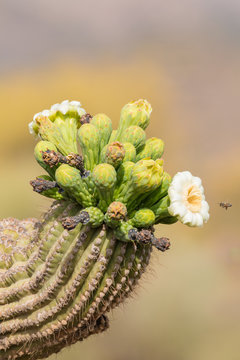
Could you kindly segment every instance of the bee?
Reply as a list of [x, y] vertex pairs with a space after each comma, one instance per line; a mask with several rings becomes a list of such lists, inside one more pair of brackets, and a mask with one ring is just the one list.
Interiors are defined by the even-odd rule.
[[226, 209], [226, 210], [231, 207], [232, 207], [232, 204], [230, 203], [220, 202], [219, 205], [221, 207]]

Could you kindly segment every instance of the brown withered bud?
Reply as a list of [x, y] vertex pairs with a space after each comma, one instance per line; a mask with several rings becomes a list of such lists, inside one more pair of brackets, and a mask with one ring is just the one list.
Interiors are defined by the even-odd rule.
[[138, 231], [134, 229], [130, 229], [132, 230], [129, 230], [129, 234], [128, 234], [130, 239], [134, 241], [140, 242], [144, 244], [147, 244], [152, 243], [153, 235], [152, 231], [145, 229], [141, 229], [143, 230]]
[[155, 236], [152, 240], [152, 244], [159, 250], [163, 252], [169, 249], [171, 244], [170, 245], [170, 241], [167, 237], [155, 238]]
[[51, 181], [40, 178], [36, 178], [35, 180], [30, 181], [31, 186], [33, 187], [33, 191], [34, 191], [38, 193], [42, 193], [42, 192], [59, 186], [57, 184], [55, 181]]
[[84, 164], [82, 156], [81, 156], [78, 154], [70, 153], [65, 157], [66, 161], [66, 163], [73, 167], [78, 168], [76, 169], [80, 170], [81, 175], [84, 175], [86, 171], [85, 167], [84, 169]]
[[82, 156], [78, 154], [72, 153], [68, 154], [67, 156], [63, 156], [63, 155], [52, 150], [47, 150], [42, 152], [42, 157], [44, 162], [52, 168], [52, 167], [56, 166], [60, 163], [68, 164], [73, 167], [77, 168], [80, 172], [82, 177], [83, 177], [87, 176], [87, 172], [85, 168], [84, 169], [84, 164]]
[[89, 214], [85, 211], [83, 211], [78, 215], [70, 217], [67, 217], [62, 220], [62, 224], [65, 229], [70, 230], [74, 229], [79, 223], [86, 224], [89, 222], [90, 218]]
[[42, 154], [43, 161], [52, 168], [60, 163], [66, 163], [66, 159], [65, 156], [64, 156], [59, 153], [57, 153], [53, 150], [45, 150], [47, 151], [43, 151]]
[[151, 231], [149, 230], [143, 229], [139, 231], [137, 235], [137, 241], [147, 244], [151, 242], [153, 235]]
[[88, 113], [86, 114], [84, 114], [80, 119], [81, 126], [82, 125], [87, 123], [91, 123], [90, 122], [92, 118], [92, 116]]
[[107, 215], [111, 218], [109, 219], [122, 220], [126, 217], [127, 213], [127, 209], [126, 206], [122, 203], [117, 201], [113, 201], [109, 206], [107, 210]]

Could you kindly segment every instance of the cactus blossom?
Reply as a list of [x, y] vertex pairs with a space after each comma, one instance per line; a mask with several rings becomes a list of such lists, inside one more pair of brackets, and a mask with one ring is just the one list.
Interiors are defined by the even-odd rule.
[[162, 156], [164, 144], [162, 140], [155, 138], [147, 140], [145, 130], [149, 123], [152, 107], [146, 100], [139, 99], [124, 106], [121, 112], [119, 128], [113, 131], [111, 120], [104, 114], [91, 115], [84, 110], [79, 102], [67, 100], [35, 115], [33, 122], [29, 126], [30, 132], [40, 136], [34, 152], [37, 162], [48, 174], [39, 176], [30, 182], [35, 192], [55, 200], [41, 220], [29, 219], [20, 221], [15, 219], [4, 219], [0, 223], [0, 360], [34, 360], [45, 358], [69, 345], [105, 330], [109, 327], [107, 313], [126, 299], [136, 285], [148, 265], [153, 247], [163, 252], [169, 249], [170, 243], [167, 237], [156, 238], [154, 234], [154, 224], [172, 224], [178, 220], [190, 226], [198, 226], [209, 219], [208, 205], [205, 199], [200, 179], [192, 176], [189, 172], [178, 173], [173, 179], [164, 171]]

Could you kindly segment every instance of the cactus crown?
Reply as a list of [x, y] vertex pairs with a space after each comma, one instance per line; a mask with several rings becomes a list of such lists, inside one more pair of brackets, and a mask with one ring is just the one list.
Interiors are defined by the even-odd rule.
[[[191, 226], [197, 226], [208, 220], [208, 216], [199, 215], [196, 223], [189, 221], [185, 211], [181, 211], [185, 218], [174, 208], [175, 197], [173, 195], [171, 205], [171, 193], [167, 193], [171, 183], [171, 177], [163, 168], [163, 160], [164, 144], [163, 140], [155, 137], [147, 139], [145, 130], [149, 123], [152, 108], [147, 100], [141, 99], [127, 103], [121, 110], [119, 126], [117, 130], [112, 130], [112, 123], [110, 118], [103, 113], [92, 116], [87, 113], [77, 101], [65, 101], [60, 104], [53, 105], [50, 110], [45, 110], [41, 113], [36, 114], [30, 127], [42, 140], [36, 145], [35, 156], [38, 162], [48, 173], [51, 178], [45, 180], [46, 187], [36, 187], [36, 181], [32, 181], [33, 189], [42, 195], [58, 199], [75, 201], [83, 209], [90, 206], [102, 211], [101, 219], [108, 227], [113, 228], [116, 236], [120, 240], [132, 240], [129, 234], [119, 235], [117, 228], [124, 227], [129, 230], [130, 223], [133, 230], [147, 229], [154, 224], [171, 224], [179, 220]], [[110, 222], [108, 208], [113, 202], [122, 203], [127, 212], [122, 220]], [[133, 221], [137, 211], [142, 214], [141, 209], [145, 210], [145, 217], [141, 216], [142, 221]], [[197, 200], [199, 205], [197, 210], [200, 210], [204, 196], [199, 196]], [[185, 205], [188, 209], [192, 208], [188, 198]], [[202, 190], [198, 188], [194, 192], [200, 194]], [[147, 218], [147, 214], [151, 214], [151, 221]], [[146, 212], [147, 208], [151, 212]], [[91, 220], [89, 215], [89, 225]]]
[[[86, 117], [86, 112], [74, 102], [65, 103], [62, 111], [62, 105], [52, 107], [49, 112], [37, 113], [31, 126], [42, 140], [36, 145], [35, 156], [38, 162], [48, 173], [51, 179], [45, 180], [46, 188], [34, 186], [34, 190], [45, 196], [59, 199], [75, 201], [83, 211], [85, 208], [94, 207], [102, 212], [101, 221], [114, 230], [116, 236], [119, 240], [132, 241], [129, 230], [136, 230], [147, 229], [154, 224], [177, 221], [176, 217], [172, 216], [167, 210], [168, 204], [163, 209], [164, 198], [168, 197], [166, 183], [163, 184], [164, 174], [162, 157], [165, 145], [161, 139], [153, 138], [146, 140], [146, 135], [144, 130], [148, 124], [152, 110], [151, 105], [145, 100], [141, 99], [129, 103], [124, 106], [121, 113], [120, 125], [117, 131], [112, 130], [112, 121], [104, 114], [98, 114], [94, 116], [88, 116], [88, 123], [84, 120], [83, 125], [81, 119]], [[111, 215], [115, 203], [126, 210], [125, 216], [113, 219]], [[150, 198], [154, 192], [154, 202], [148, 207], [150, 211], [146, 212], [145, 199]], [[124, 226], [127, 222], [128, 233], [120, 235], [118, 229]], [[76, 147], [77, 141], [79, 142], [77, 153], [69, 152], [70, 148]], [[133, 163], [130, 171], [124, 166], [129, 160]], [[137, 216], [136, 212], [142, 213], [140, 209], [145, 209], [145, 216]], [[52, 125], [59, 136], [53, 136]], [[83, 162], [73, 163], [77, 158], [81, 158]], [[161, 199], [161, 211], [157, 204]], [[82, 163], [82, 169], [79, 168], [78, 163]], [[50, 187], [50, 180], [55, 186]], [[89, 214], [89, 224], [91, 224], [91, 218]], [[46, 120], [51, 126], [46, 126]], [[161, 191], [164, 185], [165, 193]], [[131, 220], [135, 217], [138, 221]]]

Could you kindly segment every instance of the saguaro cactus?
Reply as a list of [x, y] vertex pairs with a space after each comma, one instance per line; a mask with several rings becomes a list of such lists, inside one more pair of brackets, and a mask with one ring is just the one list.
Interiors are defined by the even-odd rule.
[[[145, 130], [149, 122], [151, 106], [146, 100], [139, 100], [125, 105], [121, 113], [120, 125], [117, 130], [112, 130], [112, 122], [105, 114], [89, 115], [77, 101], [65, 101], [37, 114], [30, 126], [30, 131], [36, 135], [39, 141], [36, 146], [34, 153], [36, 160], [49, 175], [41, 175], [31, 182], [34, 191], [56, 200], [41, 220], [29, 219], [20, 221], [15, 219], [6, 219], [0, 222], [0, 360], [21, 360], [46, 358], [66, 346], [107, 329], [109, 324], [106, 313], [124, 300], [134, 288], [149, 262], [153, 246], [162, 251], [168, 250], [170, 244], [168, 238], [155, 238], [153, 224], [171, 224], [178, 220], [191, 226], [199, 226], [208, 220], [208, 205], [204, 197], [201, 180], [187, 172], [178, 173], [173, 179], [164, 170], [162, 156], [164, 144], [162, 140], [153, 138], [146, 141]], [[79, 147], [77, 140], [81, 146], [81, 156]]]

